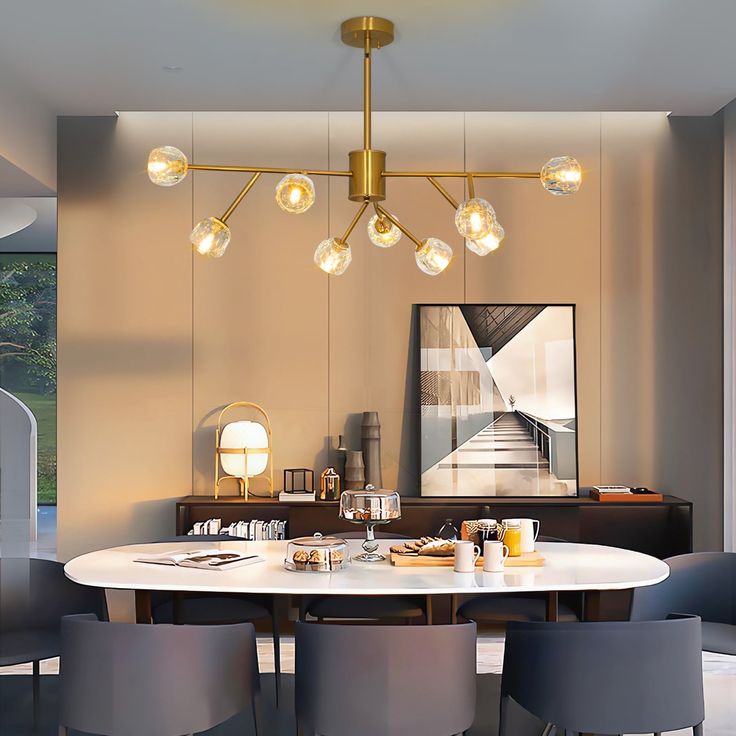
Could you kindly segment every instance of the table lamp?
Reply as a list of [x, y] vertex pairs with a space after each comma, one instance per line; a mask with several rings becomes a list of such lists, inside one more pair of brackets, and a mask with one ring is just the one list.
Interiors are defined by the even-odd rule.
[[[270, 495], [273, 496], [274, 485], [273, 480], [272, 435], [270, 419], [263, 408], [251, 402], [234, 402], [225, 407], [219, 414], [216, 432], [215, 480], [215, 499], [219, 498], [219, 488], [222, 481], [233, 478], [238, 481], [241, 494], [247, 501], [251, 477], [263, 476], [267, 478]], [[263, 416], [264, 422], [245, 420], [231, 422], [223, 425], [223, 415], [237, 408], [251, 409]]]

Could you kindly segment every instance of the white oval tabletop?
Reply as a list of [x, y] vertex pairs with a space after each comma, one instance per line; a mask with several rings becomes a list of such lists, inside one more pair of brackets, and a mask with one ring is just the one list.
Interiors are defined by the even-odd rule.
[[[393, 567], [388, 560], [376, 563], [353, 562], [344, 570], [328, 573], [288, 571], [283, 565], [287, 543], [283, 541], [225, 541], [211, 542], [131, 545], [92, 552], [73, 559], [65, 565], [65, 574], [72, 580], [83, 585], [114, 589], [205, 592], [290, 594], [330, 594], [387, 595], [614, 590], [653, 585], [665, 579], [669, 573], [667, 564], [651, 556], [628, 550], [596, 545], [565, 543], [538, 543], [537, 548], [546, 560], [543, 567], [511, 567], [502, 573], [488, 573], [479, 569], [473, 573], [457, 573], [449, 567]], [[213, 547], [261, 555], [266, 561], [230, 570], [206, 570], [133, 562], [138, 557], [177, 550], [193, 550]], [[361, 541], [350, 539], [351, 556], [359, 553]], [[392, 540], [379, 540], [381, 552], [388, 554]]]

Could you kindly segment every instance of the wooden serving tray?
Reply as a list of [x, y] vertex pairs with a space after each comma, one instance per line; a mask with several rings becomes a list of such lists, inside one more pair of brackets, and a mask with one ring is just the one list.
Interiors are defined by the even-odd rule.
[[[425, 555], [391, 553], [391, 564], [400, 567], [454, 567], [454, 555], [445, 557]], [[518, 557], [508, 557], [505, 563], [505, 567], [542, 567], [545, 561], [540, 552], [536, 551], [531, 553], [525, 553]], [[481, 555], [475, 565], [482, 567], [483, 563], [483, 558]]]
[[607, 494], [601, 494], [595, 489], [591, 489], [590, 493], [590, 497], [601, 503], [623, 503], [652, 502], [663, 502], [663, 494], [652, 491], [648, 493], [632, 494], [621, 494], [617, 493]]

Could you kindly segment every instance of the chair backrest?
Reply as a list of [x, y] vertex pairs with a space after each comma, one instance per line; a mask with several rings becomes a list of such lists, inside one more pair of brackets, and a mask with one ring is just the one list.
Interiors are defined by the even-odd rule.
[[465, 731], [473, 722], [476, 699], [476, 624], [425, 626], [355, 626], [296, 623], [296, 711], [298, 722], [310, 732], [326, 736], [404, 736], [409, 733], [426, 736], [447, 736]]
[[704, 720], [700, 618], [688, 617], [674, 620], [634, 622], [562, 623], [508, 623], [506, 634], [501, 692], [503, 701], [510, 697], [535, 716], [558, 727], [578, 732], [607, 733], [652, 733], [692, 727]]
[[98, 622], [87, 615], [63, 618], [61, 647], [59, 723], [69, 728], [102, 735], [133, 734], [140, 736], [174, 736], [208, 730], [248, 707], [259, 688], [258, 668], [254, 626], [248, 623], [222, 626], [148, 625]]
[[670, 568], [670, 577], [656, 585], [634, 589], [630, 620], [655, 620], [664, 618], [671, 613], [686, 613], [700, 616], [703, 621], [736, 625], [736, 553], [720, 552], [705, 552], [678, 556], [665, 559]]
[[30, 558], [0, 558], [0, 633], [6, 631], [36, 629], [58, 629], [63, 615], [81, 613], [92, 613], [102, 620], [107, 618], [104, 590], [74, 583], [65, 576], [63, 564], [55, 561]]

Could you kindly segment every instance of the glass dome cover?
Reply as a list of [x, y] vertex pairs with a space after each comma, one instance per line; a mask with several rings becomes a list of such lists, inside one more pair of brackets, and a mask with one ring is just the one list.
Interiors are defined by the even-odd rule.
[[375, 524], [386, 523], [401, 518], [400, 495], [394, 490], [375, 489], [369, 487], [364, 489], [353, 489], [343, 491], [340, 498], [340, 517], [354, 523], [366, 523], [371, 522]]
[[289, 570], [309, 572], [330, 572], [346, 568], [350, 563], [350, 555], [347, 542], [339, 537], [331, 536], [324, 536], [318, 532], [311, 536], [307, 536], [289, 540], [284, 565]]

